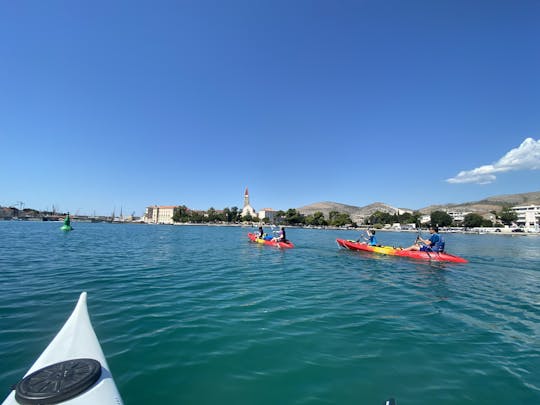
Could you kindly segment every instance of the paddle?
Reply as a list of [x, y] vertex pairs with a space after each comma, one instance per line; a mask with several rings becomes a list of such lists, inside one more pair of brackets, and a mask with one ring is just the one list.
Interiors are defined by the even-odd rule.
[[[417, 235], [416, 242], [417, 244], [420, 239], [424, 240], [423, 239], [420, 235], [420, 232], [417, 228]], [[431, 261], [432, 258], [429, 252], [430, 251], [425, 250], [425, 251]]]
[[[371, 237], [371, 233], [369, 229], [369, 228], [365, 230], [367, 237], [367, 242], [365, 242], [366, 243], [369, 244], [369, 238]], [[356, 241], [356, 242], [360, 242], [360, 239], [359, 239], [357, 240]], [[365, 243], [363, 241], [362, 243]]]
[[366, 232], [368, 236], [368, 239], [367, 244], [371, 246], [381, 246], [377, 244], [377, 242], [375, 236], [374, 236], [376, 232], [371, 229], [368, 228], [368, 230]]
[[415, 243], [417, 243], [420, 238], [421, 240], [420, 230], [418, 226], [416, 229], [417, 230], [417, 234]]

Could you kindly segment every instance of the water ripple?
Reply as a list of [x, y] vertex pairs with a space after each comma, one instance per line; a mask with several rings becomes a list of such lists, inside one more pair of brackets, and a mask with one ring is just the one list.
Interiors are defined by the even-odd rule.
[[[244, 228], [182, 226], [178, 227], [99, 224], [78, 224], [71, 234], [60, 233], [56, 223], [0, 222], [0, 233], [10, 244], [0, 244], [0, 350], [3, 362], [0, 381], [5, 388], [18, 380], [62, 325], [82, 291], [88, 291], [88, 303], [92, 321], [118, 385], [126, 403], [344, 404], [379, 403], [393, 395], [400, 403], [431, 404], [434, 398], [441, 404], [484, 403], [540, 403], [540, 383], [537, 371], [540, 367], [540, 282], [540, 238], [512, 238], [448, 234], [447, 242], [451, 250], [471, 260], [467, 265], [434, 264], [339, 250], [334, 238], [354, 238], [353, 231], [290, 230], [288, 234], [298, 247], [287, 251], [249, 243]], [[388, 244], [409, 245], [411, 235], [386, 232], [379, 237]]]

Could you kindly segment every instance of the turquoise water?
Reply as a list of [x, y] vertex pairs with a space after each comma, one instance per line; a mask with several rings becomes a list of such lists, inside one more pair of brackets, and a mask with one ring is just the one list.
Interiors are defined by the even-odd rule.
[[[61, 233], [59, 223], [0, 222], [0, 388], [0, 399], [20, 379], [70, 315], [81, 291], [87, 291], [90, 316], [125, 404], [379, 404], [393, 396], [400, 404], [539, 404], [540, 396], [540, 237], [446, 234], [448, 251], [471, 260], [467, 265], [445, 265], [339, 250], [334, 239], [359, 237], [354, 231], [288, 229], [288, 236], [298, 247], [289, 251], [250, 243], [246, 236], [250, 228], [231, 227], [126, 225], [74, 223], [75, 232]], [[378, 232], [378, 242], [405, 246], [413, 241], [415, 234]]]

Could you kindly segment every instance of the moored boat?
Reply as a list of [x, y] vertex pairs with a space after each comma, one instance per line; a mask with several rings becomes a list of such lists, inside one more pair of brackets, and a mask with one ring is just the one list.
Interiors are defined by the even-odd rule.
[[337, 244], [340, 246], [350, 250], [363, 251], [386, 255], [405, 257], [422, 260], [447, 262], [462, 263], [467, 263], [468, 261], [461, 257], [444, 252], [410, 251], [390, 246], [370, 246], [365, 243], [341, 239], [336, 239]]
[[98, 340], [92, 326], [87, 309], [87, 294], [83, 291], [73, 312], [62, 328], [6, 399], [3, 405], [20, 404], [65, 404], [76, 405], [103, 404], [119, 405], [123, 403]]
[[293, 243], [289, 241], [285, 242], [277, 242], [275, 241], [258, 238], [255, 234], [251, 233], [248, 233], [248, 236], [251, 241], [256, 243], [283, 248], [293, 248], [294, 244]]

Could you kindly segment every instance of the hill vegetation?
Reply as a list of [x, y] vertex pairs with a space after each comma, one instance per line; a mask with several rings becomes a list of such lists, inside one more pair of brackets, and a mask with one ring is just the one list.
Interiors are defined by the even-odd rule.
[[484, 198], [486, 199], [473, 202], [458, 203], [441, 205], [432, 205], [418, 210], [423, 213], [428, 214], [436, 210], [444, 210], [467, 211], [480, 214], [480, 215], [488, 213], [492, 211], [497, 211], [507, 206], [526, 205], [540, 205], [540, 191], [534, 192], [515, 194], [501, 195]]
[[332, 210], [349, 214], [352, 220], [359, 223], [359, 219], [368, 217], [377, 212], [392, 214], [417, 211], [423, 214], [430, 214], [435, 211], [459, 211], [475, 213], [479, 215], [485, 215], [493, 211], [499, 211], [505, 207], [520, 205], [540, 205], [540, 191], [534, 192], [493, 196], [479, 201], [459, 203], [450, 203], [442, 205], [431, 205], [415, 210], [407, 208], [397, 208], [384, 203], [378, 202], [361, 207], [342, 204], [334, 202], [320, 202], [297, 208], [298, 212], [305, 215], [313, 214], [316, 212], [321, 212], [327, 217]]

